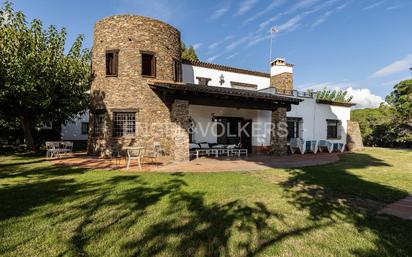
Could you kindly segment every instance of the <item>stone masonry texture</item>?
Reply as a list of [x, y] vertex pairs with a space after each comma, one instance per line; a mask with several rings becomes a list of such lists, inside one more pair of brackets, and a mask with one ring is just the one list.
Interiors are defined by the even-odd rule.
[[279, 156], [288, 154], [287, 153], [287, 132], [286, 130], [286, 134], [281, 130], [287, 129], [286, 125], [287, 123], [287, 119], [286, 112], [287, 114], [287, 109], [282, 107], [280, 107], [276, 110], [272, 111], [272, 126], [274, 126], [274, 128], [272, 128], [271, 139], [270, 153], [275, 155], [279, 155]]
[[[163, 148], [174, 157], [175, 144], [175, 137], [166, 131], [162, 134], [154, 128], [156, 124], [163, 129], [165, 126], [174, 127], [171, 117], [171, 105], [161, 100], [156, 93], [152, 91], [148, 84], [151, 79], [174, 81], [174, 60], [180, 61], [181, 51], [180, 34], [178, 30], [167, 24], [157, 20], [141, 16], [121, 15], [106, 18], [96, 23], [94, 30], [94, 38], [92, 64], [95, 77], [91, 87], [91, 112], [105, 112], [104, 134], [98, 138], [93, 137], [93, 130], [89, 135], [89, 153], [104, 156], [110, 155], [113, 149], [121, 149], [127, 146], [144, 146], [150, 150], [154, 142], [160, 142]], [[135, 136], [112, 138], [112, 124], [113, 114], [115, 110], [136, 111], [136, 131]], [[141, 51], [154, 53], [156, 58], [156, 78], [146, 78], [141, 75]], [[106, 61], [105, 56], [107, 50], [119, 50], [118, 77], [106, 77]], [[91, 128], [93, 123], [93, 113], [90, 120]]]
[[279, 92], [289, 91], [293, 90], [293, 74], [291, 73], [286, 72], [273, 76], [271, 76], [270, 80], [270, 84], [271, 86], [276, 88]]
[[364, 147], [361, 134], [360, 128], [358, 122], [352, 121], [348, 121], [347, 126], [347, 147], [349, 151], [355, 151], [360, 150]]

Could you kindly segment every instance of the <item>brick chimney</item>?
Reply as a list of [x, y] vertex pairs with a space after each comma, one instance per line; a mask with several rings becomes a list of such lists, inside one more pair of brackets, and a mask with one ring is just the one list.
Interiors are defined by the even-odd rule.
[[282, 93], [288, 93], [293, 90], [293, 65], [291, 64], [286, 63], [285, 59], [280, 58], [276, 58], [275, 60], [270, 63], [271, 67], [270, 87], [275, 88], [276, 88], [277, 92]]

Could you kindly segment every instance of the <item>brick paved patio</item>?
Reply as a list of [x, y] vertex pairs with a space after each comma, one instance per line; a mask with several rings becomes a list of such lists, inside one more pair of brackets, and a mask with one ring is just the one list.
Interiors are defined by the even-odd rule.
[[410, 196], [406, 198], [394, 203], [388, 205], [379, 212], [381, 214], [386, 214], [398, 217], [404, 219], [412, 220], [412, 196]]
[[[317, 154], [307, 154], [303, 155], [297, 154], [280, 157], [261, 155], [252, 155], [246, 158], [244, 157], [238, 158], [234, 157], [226, 158], [228, 157], [212, 158], [206, 157], [193, 160], [189, 162], [171, 162], [169, 158], [165, 157], [158, 159], [156, 163], [144, 162], [142, 170], [147, 171], [172, 172], [210, 172], [233, 171], [247, 171], [262, 170], [272, 168], [289, 168], [309, 166], [321, 165], [335, 162], [339, 160], [338, 154], [319, 153]], [[76, 154], [69, 158], [60, 159], [51, 161], [54, 163], [60, 165], [89, 168], [94, 169], [116, 169], [125, 170], [127, 160], [123, 159], [115, 160], [105, 159], [89, 156], [82, 154]], [[134, 171], [138, 170], [136, 161], [132, 161], [132, 165], [130, 169]]]

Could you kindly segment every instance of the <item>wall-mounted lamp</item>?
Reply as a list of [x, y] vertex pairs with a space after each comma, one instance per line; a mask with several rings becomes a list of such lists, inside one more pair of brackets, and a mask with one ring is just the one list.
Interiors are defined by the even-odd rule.
[[222, 74], [221, 74], [219, 82], [221, 86], [222, 85], [225, 83], [224, 75]]

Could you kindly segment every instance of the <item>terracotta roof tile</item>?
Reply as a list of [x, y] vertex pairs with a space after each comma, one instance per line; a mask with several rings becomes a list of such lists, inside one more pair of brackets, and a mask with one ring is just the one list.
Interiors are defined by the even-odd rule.
[[182, 60], [182, 63], [185, 64], [201, 67], [215, 69], [223, 71], [239, 73], [257, 76], [270, 78], [270, 73], [261, 72], [259, 71], [255, 71], [244, 69], [237, 68], [228, 66], [210, 63], [205, 62], [201, 61], [196, 61]]

